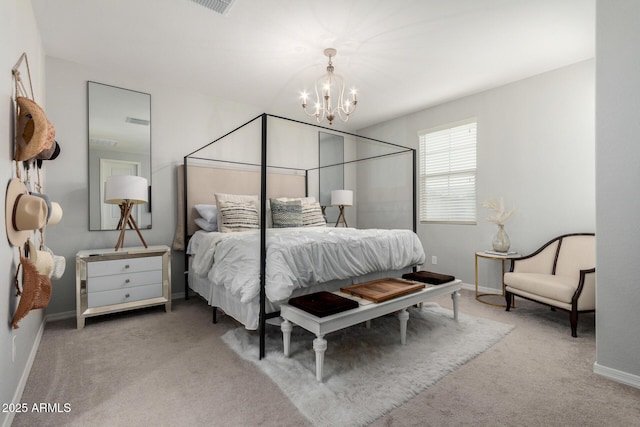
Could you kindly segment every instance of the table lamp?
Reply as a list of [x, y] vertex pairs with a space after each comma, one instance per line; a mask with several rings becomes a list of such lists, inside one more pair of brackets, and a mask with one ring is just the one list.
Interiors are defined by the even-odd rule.
[[115, 247], [116, 252], [124, 245], [124, 238], [127, 225], [132, 229], [135, 229], [145, 248], [148, 247], [138, 227], [134, 217], [132, 215], [133, 205], [147, 203], [148, 201], [148, 184], [146, 178], [132, 175], [112, 175], [107, 178], [105, 188], [105, 203], [120, 205], [120, 210], [121, 216], [117, 228], [120, 232], [119, 238]]
[[341, 220], [346, 228], [348, 226], [344, 212], [344, 206], [352, 206], [353, 202], [353, 192], [350, 190], [331, 190], [331, 206], [339, 206], [339, 215], [335, 226], [337, 227]]

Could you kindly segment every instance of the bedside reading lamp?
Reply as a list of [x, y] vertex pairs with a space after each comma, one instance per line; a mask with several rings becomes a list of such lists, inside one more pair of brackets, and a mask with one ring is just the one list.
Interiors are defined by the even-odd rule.
[[121, 216], [117, 228], [120, 232], [119, 238], [115, 247], [116, 252], [120, 248], [124, 246], [124, 238], [127, 225], [132, 229], [135, 229], [145, 248], [148, 247], [142, 235], [132, 214], [133, 205], [147, 203], [148, 201], [148, 188], [147, 179], [143, 177], [128, 175], [112, 175], [107, 178], [105, 188], [105, 203], [120, 205], [120, 210]]
[[344, 212], [344, 206], [352, 206], [353, 202], [353, 192], [350, 190], [331, 190], [331, 206], [339, 206], [339, 215], [335, 226], [337, 227], [341, 219], [345, 227], [349, 227], [348, 226]]

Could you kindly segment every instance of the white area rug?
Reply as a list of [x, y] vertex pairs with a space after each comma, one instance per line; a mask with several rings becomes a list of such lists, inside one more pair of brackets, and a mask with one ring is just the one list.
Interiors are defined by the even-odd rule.
[[490, 347], [511, 331], [514, 326], [460, 314], [458, 323], [452, 318], [452, 311], [441, 308], [437, 303], [424, 304], [422, 310], [411, 308], [405, 347], [400, 344], [399, 322], [396, 316], [387, 316], [373, 320], [370, 330], [360, 325], [327, 335], [328, 348], [325, 354], [324, 383], [317, 383], [315, 376], [315, 353], [311, 346], [315, 336], [299, 327], [294, 327], [291, 342], [291, 358], [283, 357], [282, 336], [279, 327], [269, 325], [265, 359], [258, 360], [258, 334], [239, 328], [227, 332], [221, 339], [243, 358], [252, 362], [277, 384], [306, 418], [318, 426], [358, 426], [368, 424], [403, 403]]

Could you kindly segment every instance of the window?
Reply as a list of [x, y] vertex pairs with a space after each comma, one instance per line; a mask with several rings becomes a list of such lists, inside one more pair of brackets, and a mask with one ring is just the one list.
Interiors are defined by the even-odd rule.
[[420, 222], [470, 224], [476, 224], [476, 131], [477, 123], [476, 118], [438, 128], [419, 132], [420, 200]]

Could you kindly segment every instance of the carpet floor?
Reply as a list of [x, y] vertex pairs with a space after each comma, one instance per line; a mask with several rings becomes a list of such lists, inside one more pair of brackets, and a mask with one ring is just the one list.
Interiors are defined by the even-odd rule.
[[[69, 404], [69, 412], [28, 412], [15, 415], [13, 426], [305, 426], [312, 425], [274, 382], [251, 362], [241, 358], [222, 341], [221, 336], [239, 326], [227, 316], [220, 316], [218, 324], [211, 324], [211, 311], [201, 299], [174, 300], [172, 313], [165, 313], [162, 307], [88, 319], [84, 330], [75, 330], [75, 318], [48, 323], [21, 400], [31, 407], [34, 403]], [[516, 326], [500, 341], [404, 403], [372, 422], [371, 426], [624, 426], [637, 425], [640, 415], [640, 390], [614, 382], [593, 373], [595, 357], [595, 316], [580, 316], [577, 338], [571, 338], [567, 313], [553, 312], [541, 305], [518, 299], [516, 309], [511, 312], [475, 301], [473, 291], [463, 290], [460, 300], [460, 313]], [[452, 309], [450, 296], [433, 299], [443, 308]]]
[[421, 309], [411, 307], [407, 331], [407, 345], [400, 345], [399, 322], [395, 314], [372, 320], [370, 328], [358, 325], [327, 335], [328, 349], [325, 353], [323, 383], [318, 383], [315, 376], [315, 353], [312, 348], [313, 334], [295, 326], [291, 339], [291, 357], [285, 357], [282, 348], [282, 334], [275, 328], [270, 328], [266, 348], [266, 358], [258, 359], [258, 335], [247, 332], [244, 328], [233, 329], [221, 337], [240, 357], [252, 362], [275, 382], [306, 418], [315, 426], [363, 426], [402, 404], [493, 345], [507, 334], [514, 326], [461, 314], [458, 321], [453, 320], [453, 312], [430, 302]]

